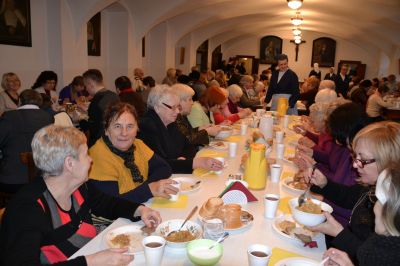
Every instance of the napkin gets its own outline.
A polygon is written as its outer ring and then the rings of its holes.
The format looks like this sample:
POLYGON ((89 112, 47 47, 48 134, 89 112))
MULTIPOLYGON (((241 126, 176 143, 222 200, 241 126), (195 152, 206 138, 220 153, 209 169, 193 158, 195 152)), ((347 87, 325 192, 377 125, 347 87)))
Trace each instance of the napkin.
POLYGON ((197 168, 192 172, 193 176, 201 178, 216 178, 219 176, 213 172, 206 169, 201 168, 197 168))
POLYGON ((295 149, 288 147, 286 147, 285 150, 284 157, 286 158, 290 158, 295 156, 295 149))
POLYGON ((233 142, 240 142, 242 140, 243 136, 238 136, 234 135, 236 136, 231 136, 224 139, 224 141, 233 142))
POLYGON ((219 157, 227 157, 227 152, 225 151, 219 151, 207 149, 203 149, 199 151, 196 156, 199 157, 214 157, 212 158, 219 157))
POLYGON ((151 207, 154 208, 186 208, 188 203, 188 195, 186 195, 180 194, 177 201, 171 201, 168 199, 163 198, 159 197, 155 197, 153 200, 151 207))
POLYGON ((219 196, 220 197, 221 197, 226 193, 229 191, 238 190, 244 193, 247 198, 247 201, 250 202, 258 201, 256 197, 240 182, 233 182, 229 184, 219 196))
POLYGON ((285 214, 291 214, 291 211, 289 205, 289 200, 292 198, 288 197, 284 197, 286 198, 281 198, 279 202, 278 209, 279 210, 283 212, 285 214))
POLYGON ((272 249, 272 254, 269 261, 268 265, 271 266, 275 265, 278 262, 284 259, 294 257, 305 257, 303 256, 289 251, 279 248, 276 247, 272 249))
POLYGON ((296 174, 292 172, 286 172, 286 171, 282 173, 281 178, 283 180, 287 178, 292 177, 296 174))

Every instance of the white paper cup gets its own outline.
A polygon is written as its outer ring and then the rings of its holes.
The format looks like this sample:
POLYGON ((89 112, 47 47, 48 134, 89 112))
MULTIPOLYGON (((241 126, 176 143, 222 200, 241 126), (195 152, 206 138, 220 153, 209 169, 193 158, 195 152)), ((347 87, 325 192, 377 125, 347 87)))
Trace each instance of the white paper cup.
POLYGON ((276 159, 283 159, 284 157, 284 155, 285 145, 281 143, 278 143, 276 146, 276 159))
POLYGON ((242 123, 240 129, 241 135, 246 135, 248 126, 248 124, 244 123, 242 123))
POLYGON ((271 219, 275 218, 279 202, 280 196, 276 194, 266 194, 264 197, 264 214, 265 218, 271 219))
POLYGON ((264 266, 268 265, 269 260, 271 256, 272 252, 271 248, 265 245, 259 244, 254 244, 249 246, 247 251, 248 257, 248 265, 251 266, 264 266))
POLYGON ((235 142, 229 142, 229 156, 231 157, 235 157, 237 152, 237 148, 238 144, 235 142))
MULTIPOLYGON (((223 163, 221 164, 224 165, 225 165, 225 159, 222 157, 216 157, 215 159, 223 163)), ((220 174, 224 171, 222 170, 218 171, 214 171, 215 174, 220 174)))
MULTIPOLYGON (((177 201, 179 196, 179 191, 176 193, 178 194, 169 194, 170 196, 170 201, 177 201)), ((174 181, 178 183, 174 184, 170 184, 173 186, 179 189, 178 190, 180 190, 181 183, 179 181, 175 180, 174 181)))
POLYGON ((285 115, 283 118, 283 126, 284 128, 288 128, 289 122, 289 115, 285 115))
POLYGON ((284 136, 284 132, 282 131, 277 131, 276 134, 276 142, 279 143, 283 143, 284 136))
POLYGON ((162 260, 166 241, 163 237, 157 236, 147 236, 149 237, 145 237, 142 241, 142 244, 144 248, 145 259, 146 261, 146 266, 157 266, 161 265, 162 260))
POLYGON ((270 167, 270 172, 271 182, 274 183, 278 183, 280 181, 280 177, 282 172, 282 166, 279 164, 271 164, 270 167))

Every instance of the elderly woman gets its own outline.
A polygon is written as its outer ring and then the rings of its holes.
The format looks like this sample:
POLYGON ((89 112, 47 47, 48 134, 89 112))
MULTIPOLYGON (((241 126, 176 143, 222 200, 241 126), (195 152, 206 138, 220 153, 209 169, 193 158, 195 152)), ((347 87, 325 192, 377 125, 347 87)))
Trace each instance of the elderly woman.
POLYGON ((18 91, 21 87, 21 83, 19 77, 14 73, 10 72, 9 73, 5 73, 2 77, 1 86, 4 90, 0 92, 0 116, 6 111, 13 110, 17 109, 19 102, 19 96, 18 91))
MULTIPOLYGON (((398 204, 400 200, 400 167, 393 165, 386 169, 379 175, 375 193, 378 201, 374 204, 375 224, 375 233, 370 237, 361 245, 357 254, 357 265, 364 266, 387 265, 397 265, 400 259, 399 247, 400 245, 400 223, 398 222, 400 218, 400 205, 398 204)), ((353 266, 353 263, 346 253, 334 248, 331 248, 325 252, 324 257, 329 257, 328 265, 349 266, 353 266)))
POLYGON ((201 168, 219 171, 223 166, 221 162, 215 159, 206 157, 195 157, 196 153, 196 146, 189 143, 189 141, 179 130, 176 121, 178 115, 182 109, 179 98, 174 90, 169 87, 164 85, 160 85, 153 88, 149 95, 148 102, 148 111, 142 119, 140 125, 139 138, 143 140, 152 150, 167 161, 171 167, 174 173, 191 173, 193 168, 201 168))
POLYGON ((70 265, 125 265, 132 261, 133 256, 125 254, 129 248, 117 249, 109 249, 85 256, 81 256, 69 261, 66 260, 94 237, 96 236, 96 230, 92 223, 91 214, 111 219, 122 217, 135 221, 142 219, 147 226, 156 226, 162 221, 159 213, 142 205, 109 196, 99 191, 91 183, 86 183, 91 162, 87 152, 86 138, 83 133, 72 127, 63 127, 53 125, 40 129, 35 135, 32 142, 33 157, 36 165, 43 173, 43 177, 24 187, 22 191, 16 195, 7 207, 2 222, 0 236, 0 265, 41 265, 45 264, 70 265))
POLYGON ((349 186, 341 185, 331 181, 318 170, 311 172, 309 180, 313 184, 312 191, 321 194, 326 198, 338 205, 348 209, 352 209, 350 223, 345 227, 340 224, 328 213, 324 213, 327 219, 327 221, 310 229, 333 237, 331 245, 348 253, 351 258, 354 259, 360 247, 363 243, 373 232, 375 217, 373 212, 373 208, 375 201, 374 190, 374 186, 377 182, 378 174, 390 165, 398 164, 400 157, 400 124, 393 122, 382 122, 369 125, 358 132, 352 143, 353 153, 353 166, 358 170, 360 184, 349 186))
POLYGON ((89 153, 93 160, 93 164, 89 174, 91 181, 100 190, 113 196, 120 197, 135 202, 144 202, 155 196, 169 198, 169 194, 176 194, 177 189, 169 184, 175 182, 166 178, 170 177, 172 173, 168 164, 140 140, 136 138, 138 127, 138 116, 134 107, 127 103, 117 103, 119 104, 109 106, 104 115, 105 127, 105 134, 90 148, 89 153))
POLYGON ((261 102, 259 98, 257 97, 252 97, 252 95, 255 95, 254 86, 254 79, 249 75, 245 75, 243 76, 242 76, 239 83, 242 89, 243 93, 240 99, 240 106, 243 108, 250 108, 254 110, 258 108, 260 108, 261 102))
POLYGON ((238 104, 243 94, 243 92, 241 88, 237 85, 235 84, 231 84, 233 85, 228 86, 227 90, 229 95, 228 98, 228 104, 227 104, 229 111, 231 114, 235 114, 240 112, 243 110, 244 115, 245 113, 249 114, 251 113, 251 109, 244 109, 238 106, 238 104))
POLYGON ((309 107, 315 102, 315 98, 318 91, 320 81, 317 77, 313 76, 312 76, 308 78, 307 78, 303 84, 301 88, 301 92, 299 100, 304 104, 307 110, 308 111, 309 111, 309 107))
POLYGON ((40 73, 40 74, 37 78, 34 84, 31 88, 36 90, 36 91, 40 93, 44 93, 50 97, 53 103, 54 104, 58 104, 58 95, 56 92, 56 87, 58 78, 56 73, 52 71, 44 71, 40 73))
POLYGON ((171 88, 176 92, 180 99, 180 104, 182 108, 181 113, 177 117, 176 121, 178 128, 183 135, 189 140, 190 144, 197 145, 205 145, 209 144, 209 135, 214 137, 220 132, 221 128, 217 126, 209 125, 193 128, 190 123, 187 117, 190 113, 193 105, 193 101, 192 98, 195 94, 194 90, 190 87, 186 85, 182 84, 174 84, 171 88))
POLYGON ((174 68, 169 68, 166 73, 166 77, 163 79, 162 84, 165 84, 171 86, 176 83, 177 83, 176 76, 176 69, 174 68))

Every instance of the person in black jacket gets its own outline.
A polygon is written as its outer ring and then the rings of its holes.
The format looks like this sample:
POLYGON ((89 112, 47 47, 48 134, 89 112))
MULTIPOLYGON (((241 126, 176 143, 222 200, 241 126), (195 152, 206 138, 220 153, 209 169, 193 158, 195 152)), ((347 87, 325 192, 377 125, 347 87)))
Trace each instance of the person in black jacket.
POLYGON ((359 180, 361 184, 357 184, 349 187, 329 181, 319 170, 315 170, 314 174, 311 173, 310 182, 314 184, 311 191, 322 194, 326 198, 338 205, 348 209, 352 209, 349 226, 345 228, 341 225, 328 213, 324 213, 328 221, 311 228, 311 230, 321 232, 334 238, 330 244, 335 247, 344 251, 354 260, 359 248, 374 231, 375 223, 375 218, 373 209, 376 199, 374 195, 374 187, 379 173, 390 165, 400 162, 400 124, 386 121, 386 122, 373 123, 359 131, 353 141, 352 147, 354 152, 353 159, 353 165, 357 170, 360 176, 359 180))
POLYGON ((279 71, 275 71, 273 72, 265 100, 266 103, 268 103, 272 100, 271 106, 271 110, 276 111, 278 98, 288 98, 289 104, 289 108, 287 112, 289 114, 298 115, 296 103, 300 96, 298 77, 295 72, 288 68, 288 58, 286 54, 282 54, 278 56, 278 63, 279 71))
POLYGON ((96 69, 89 69, 83 74, 84 82, 86 88, 89 93, 93 97, 89 106, 88 111, 89 120, 87 121, 84 120, 80 122, 80 127, 85 131, 89 130, 89 138, 88 143, 89 147, 93 146, 97 140, 101 137, 104 131, 103 124, 103 118, 104 112, 110 104, 113 104, 119 102, 119 98, 117 94, 111 91, 106 89, 103 84, 103 77, 100 71, 96 69))
POLYGON ((348 75, 347 74, 349 66, 346 64, 345 64, 341 66, 341 67, 339 75, 337 75, 334 81, 336 86, 336 91, 338 95, 344 97, 342 98, 347 98, 347 94, 349 90, 350 76, 348 75))
MULTIPOLYGON (((399 221, 400 217, 400 188, 400 169, 398 165, 392 165, 380 174, 377 181, 376 190, 376 196, 378 200, 375 204, 374 209, 375 217, 375 233, 370 236, 360 247, 357 254, 358 265, 363 266, 386 266, 398 265, 400 260, 400 225, 399 221)), ((354 265, 353 263, 345 252, 332 248, 325 252, 324 257, 329 257, 329 265, 348 266, 354 265)))
POLYGON ((201 168, 209 170, 217 171, 221 170, 223 166, 221 162, 213 158, 205 157, 195 157, 196 153, 196 146, 190 143, 188 139, 180 132, 176 123, 177 117, 181 110, 180 99, 170 86, 160 85, 153 88, 149 95, 148 102, 148 111, 142 119, 139 126, 139 133, 138 138, 143 140, 145 144, 151 148, 156 153, 167 161, 171 166, 173 173, 191 173, 194 168, 201 168))
POLYGON ((17 193, 6 208, 0 229, 0 265, 47 265, 51 264, 64 265, 126 265, 133 260, 133 256, 125 254, 129 248, 107 249, 96 253, 67 260, 88 242, 97 235, 96 230, 92 223, 91 214, 111 219, 122 217, 134 221, 142 220, 149 227, 157 226, 162 220, 159 213, 143 205, 111 197, 97 190, 91 184, 86 182, 88 178, 88 171, 91 165, 91 159, 87 153, 86 136, 76 128, 51 125, 38 131, 32 141, 32 148, 33 158, 37 167, 42 171, 42 178, 38 178, 32 183, 26 186, 17 193))
POLYGON ((42 99, 40 93, 34 90, 26 90, 21 93, 20 98, 21 106, 16 110, 11 110, 4 113, 0 118, 0 149, 4 157, 0 161, 0 191, 13 194, 17 192, 24 184, 28 183, 28 170, 26 166, 22 164, 20 157, 20 153, 25 152, 30 152, 31 148, 30 144, 36 131, 45 126, 54 123, 54 117, 38 107, 42 105, 42 99))

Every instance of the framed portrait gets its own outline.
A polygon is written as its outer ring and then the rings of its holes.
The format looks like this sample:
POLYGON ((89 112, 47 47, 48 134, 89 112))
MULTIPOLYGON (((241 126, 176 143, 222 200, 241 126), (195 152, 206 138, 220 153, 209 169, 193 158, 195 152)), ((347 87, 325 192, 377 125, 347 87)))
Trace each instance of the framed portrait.
POLYGON ((282 39, 276 36, 275 36, 269 35, 271 36, 266 36, 260 39, 260 59, 259 63, 262 64, 272 64, 276 62, 276 56, 282 53, 282 39))
POLYGON ((318 63, 320 67, 333 67, 335 64, 335 60, 336 42, 335 40, 327 37, 320 37, 322 38, 314 39, 313 44, 311 65, 312 67, 314 63, 318 63))
POLYGON ((98 13, 95 15, 88 21, 87 26, 87 45, 88 55, 91 56, 99 56, 101 55, 100 50, 101 52, 101 13, 98 13))
POLYGON ((30 0, 0 0, 0 44, 4 44, 22 46, 32 47, 31 28, 30 5, 30 0))

